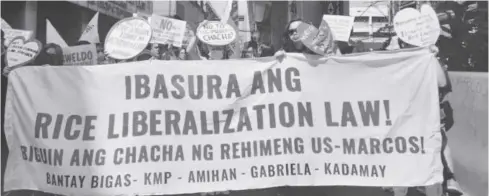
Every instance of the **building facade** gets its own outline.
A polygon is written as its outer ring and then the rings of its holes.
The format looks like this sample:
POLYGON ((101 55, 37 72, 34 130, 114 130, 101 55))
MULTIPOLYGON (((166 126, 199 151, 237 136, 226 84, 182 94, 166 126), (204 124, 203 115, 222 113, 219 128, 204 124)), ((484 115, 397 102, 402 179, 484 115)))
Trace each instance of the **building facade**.
POLYGON ((188 23, 194 31, 195 31, 198 26, 198 24, 204 20, 205 18, 204 6, 204 2, 202 1, 177 1, 176 4, 176 15, 180 17, 180 18, 188 23))
POLYGON ((69 46, 76 44, 84 29, 96 12, 100 12, 99 19, 99 36, 102 43, 113 24, 123 18, 130 17, 135 13, 142 13, 151 14, 153 9, 153 1, 1 1, 1 17, 10 24, 13 28, 33 31, 33 36, 44 44, 46 40, 46 18, 50 21, 69 46))

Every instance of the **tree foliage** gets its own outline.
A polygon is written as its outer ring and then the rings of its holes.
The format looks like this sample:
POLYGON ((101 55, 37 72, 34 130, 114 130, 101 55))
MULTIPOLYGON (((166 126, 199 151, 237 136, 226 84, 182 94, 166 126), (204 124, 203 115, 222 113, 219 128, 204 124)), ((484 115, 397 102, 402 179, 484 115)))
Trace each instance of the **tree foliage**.
POLYGON ((447 34, 440 36, 439 40, 437 44, 440 50, 440 58, 448 65, 448 69, 452 71, 471 71, 488 72, 488 15, 488 1, 457 1, 439 1, 434 3, 434 6, 437 13, 451 13, 451 17, 445 21, 441 21, 443 31, 447 32, 447 34))

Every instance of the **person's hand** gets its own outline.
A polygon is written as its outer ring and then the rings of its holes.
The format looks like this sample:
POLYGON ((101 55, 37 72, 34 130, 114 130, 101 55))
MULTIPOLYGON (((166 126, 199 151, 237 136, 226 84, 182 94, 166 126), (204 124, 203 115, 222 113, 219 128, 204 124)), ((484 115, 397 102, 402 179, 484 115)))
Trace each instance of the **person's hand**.
POLYGON ((438 54, 439 50, 437 46, 435 45, 430 45, 429 48, 430 52, 436 54, 434 55, 438 54))
POLYGON ((280 62, 282 62, 285 57, 286 57, 286 54, 284 50, 281 50, 277 51, 274 55, 274 57, 280 62))
POLYGON ((8 74, 13 70, 12 67, 7 66, 3 69, 2 74, 3 75, 6 77, 8 77, 8 74))

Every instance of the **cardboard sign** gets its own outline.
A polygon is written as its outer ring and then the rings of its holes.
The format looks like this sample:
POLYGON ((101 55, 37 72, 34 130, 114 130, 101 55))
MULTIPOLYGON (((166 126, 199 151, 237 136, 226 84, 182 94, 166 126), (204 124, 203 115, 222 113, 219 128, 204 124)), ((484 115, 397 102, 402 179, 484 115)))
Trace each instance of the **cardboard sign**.
POLYGON ((350 16, 330 15, 324 15, 322 20, 326 21, 330 28, 334 37, 334 40, 339 41, 348 42, 350 37, 351 30, 353 26, 354 22, 354 17, 350 16))
POLYGON ((394 28, 396 32, 400 39, 409 44, 422 47, 430 45, 435 44, 440 34, 441 29, 437 15, 433 9, 430 5, 424 4, 421 8, 421 13, 417 10, 412 8, 408 8, 404 9, 397 13, 393 20, 394 24, 394 28))
POLYGON ((167 44, 171 44, 177 47, 181 47, 185 35, 186 25, 186 21, 178 20, 157 15, 153 15, 151 18, 150 23, 153 30, 153 35, 151 41, 151 43, 167 44))
POLYGON ((152 34, 152 30, 150 25, 145 20, 141 18, 134 17, 122 20, 117 23, 112 27, 107 36, 105 42, 105 52, 112 58, 120 60, 129 59, 133 58, 143 51, 147 46, 151 38, 152 34))
POLYGON ((42 48, 42 44, 37 40, 32 39, 27 41, 22 37, 17 37, 13 39, 8 48, 6 54, 7 61, 6 62, 8 67, 21 66, 25 65, 33 61, 39 54, 42 48))
POLYGON ((221 46, 229 44, 234 41, 237 37, 237 34, 234 28, 228 24, 223 23, 216 21, 210 21, 198 27, 197 32, 197 37, 202 41, 207 44, 217 46, 221 46))
POLYGON ((4 45, 8 47, 8 46, 14 38, 19 37, 23 37, 25 41, 26 40, 29 40, 31 37, 33 32, 31 31, 15 29, 3 29, 4 33, 5 33, 4 36, 5 40, 4 45))
POLYGON ((336 49, 336 45, 335 45, 331 31, 327 23, 323 20, 321 24, 319 29, 318 29, 312 25, 306 23, 302 23, 298 26, 297 31, 299 34, 301 42, 312 51, 318 54, 323 55, 329 55, 334 53, 336 49))
POLYGON ((97 63, 97 55, 96 46, 93 44, 89 44, 87 45, 83 45, 64 48, 62 49, 63 51, 63 65, 96 65, 97 63))

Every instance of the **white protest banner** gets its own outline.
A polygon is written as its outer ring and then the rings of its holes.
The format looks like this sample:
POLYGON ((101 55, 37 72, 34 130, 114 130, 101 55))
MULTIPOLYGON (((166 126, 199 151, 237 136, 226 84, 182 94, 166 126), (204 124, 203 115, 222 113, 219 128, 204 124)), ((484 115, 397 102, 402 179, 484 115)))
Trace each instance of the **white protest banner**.
POLYGON ((17 37, 13 39, 6 52, 6 62, 8 67, 20 66, 25 65, 33 61, 39 54, 42 48, 42 44, 37 40, 33 39, 27 40, 24 39, 24 37, 17 37))
POLYGON ((97 63, 97 53, 95 44, 86 44, 88 45, 71 46, 73 47, 62 48, 64 57, 63 60, 63 65, 96 65, 97 63))
POLYGON ((223 23, 216 21, 210 21, 206 23, 201 25, 197 28, 197 37, 202 41, 207 44, 215 46, 223 46, 229 44, 234 41, 237 37, 237 34, 235 30, 231 25, 224 23, 223 23))
POLYGON ((153 14, 150 21, 151 26, 153 30, 153 34, 152 38, 151 43, 167 44, 171 44, 177 47, 181 47, 185 35, 186 25, 186 21, 178 20, 166 17, 155 15, 153 14))
POLYGON ((5 33, 4 36, 5 40, 4 45, 7 46, 9 45, 14 38, 18 37, 22 37, 26 40, 28 40, 32 38, 32 31, 16 29, 3 29, 4 33, 5 33))
POLYGON ((80 41, 87 41, 90 43, 100 43, 99 35, 98 30, 98 20, 99 12, 97 12, 86 27, 81 36, 79 40, 80 41))
POLYGON ((351 16, 331 15, 323 15, 323 19, 329 26, 331 30, 335 40, 338 41, 349 42, 349 40, 352 28, 354 23, 354 18, 356 17, 351 16))
POLYGON ((416 46, 428 46, 436 43, 440 34, 441 30, 438 18, 436 13, 430 5, 426 4, 421 6, 421 11, 411 8, 407 8, 403 9, 396 14, 393 21, 394 25, 394 29, 397 34, 401 40, 409 44, 416 46))
POLYGON ((99 66, 51 67, 29 67, 13 70, 9 76, 9 90, 5 112, 5 130, 10 151, 5 177, 5 190, 29 189, 64 195, 166 195, 231 190, 255 189, 282 186, 422 186, 442 182, 440 117, 436 75, 437 58, 425 48, 404 51, 363 53, 357 55, 323 58, 307 56, 316 63, 313 67, 304 55, 290 53, 278 67, 274 58, 257 60, 207 61, 147 61, 99 66))
POLYGON ((152 30, 150 25, 142 18, 133 17, 121 20, 113 26, 109 32, 106 37, 104 50, 110 57, 115 59, 122 60, 129 59, 133 58, 142 52, 147 46, 151 38, 152 34, 152 30))

